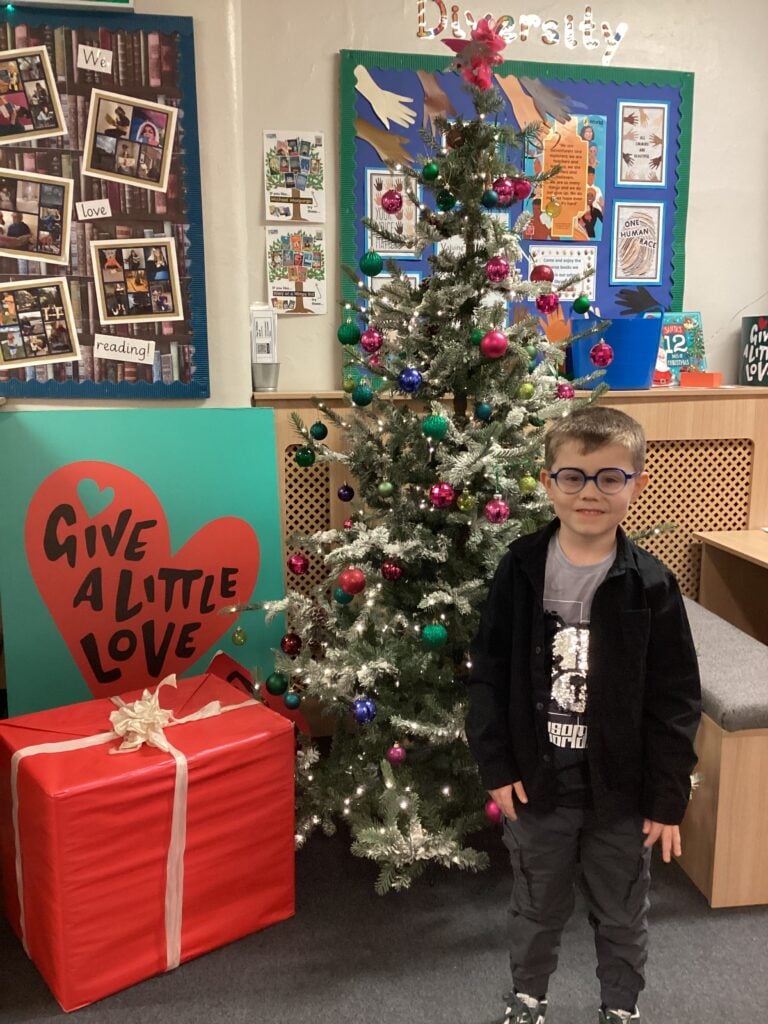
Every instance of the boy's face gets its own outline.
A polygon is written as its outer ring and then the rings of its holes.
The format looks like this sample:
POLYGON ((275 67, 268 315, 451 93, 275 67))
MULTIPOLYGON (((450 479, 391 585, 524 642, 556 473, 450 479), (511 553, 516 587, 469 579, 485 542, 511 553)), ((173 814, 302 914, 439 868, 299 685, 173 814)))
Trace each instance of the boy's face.
POLYGON ((540 477, 564 530, 573 541, 592 544, 601 540, 607 541, 615 535, 616 528, 626 516, 629 506, 647 485, 648 475, 645 471, 628 482, 624 488, 616 494, 605 494, 598 489, 594 480, 589 480, 577 494, 565 494, 551 478, 550 473, 565 468, 579 469, 587 476, 596 475, 600 469, 619 468, 630 474, 635 472, 628 449, 619 444, 608 445, 585 454, 577 442, 569 440, 560 447, 551 470, 542 470, 540 477))

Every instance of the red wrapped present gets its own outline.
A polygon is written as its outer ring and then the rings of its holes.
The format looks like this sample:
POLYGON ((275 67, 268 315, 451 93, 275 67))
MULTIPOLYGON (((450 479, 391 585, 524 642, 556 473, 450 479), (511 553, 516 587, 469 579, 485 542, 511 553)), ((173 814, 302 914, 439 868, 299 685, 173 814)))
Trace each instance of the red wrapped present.
POLYGON ((71 1011, 294 914, 294 744, 292 724, 212 673, 147 691, 35 713, 0 722, 0 845, 6 913, 21 940, 63 1009, 71 1011))

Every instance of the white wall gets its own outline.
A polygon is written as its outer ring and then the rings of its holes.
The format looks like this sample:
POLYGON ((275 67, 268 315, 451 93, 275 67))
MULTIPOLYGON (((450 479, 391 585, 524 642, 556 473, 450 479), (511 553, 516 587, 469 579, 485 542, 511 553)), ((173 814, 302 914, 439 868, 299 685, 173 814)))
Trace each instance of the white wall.
MULTIPOLYGON (((212 396, 212 406, 246 406, 251 398, 247 303, 266 299, 263 181, 261 166, 262 131, 266 128, 322 129, 326 134, 328 205, 327 224, 329 313, 324 317, 280 318, 281 390, 315 391, 337 389, 340 381, 341 353, 335 334, 339 316, 333 301, 339 290, 336 196, 338 188, 338 51, 346 48, 447 55, 440 39, 417 39, 417 0, 147 0, 136 0, 137 13, 194 16, 195 24, 212 396)), ((627 22, 628 31, 611 65, 695 71, 690 196, 688 220, 685 307, 702 311, 710 365, 724 372, 726 382, 735 380, 740 316, 764 312, 768 303, 768 254, 762 242, 768 210, 765 168, 768 149, 764 109, 768 70, 764 49, 768 31, 768 5, 762 0, 643 0, 591 0, 596 21, 627 22)), ((561 21, 569 11, 580 21, 585 3, 567 0, 514 3, 509 0, 483 0, 483 4, 461 4, 477 15, 529 12, 561 21)), ((509 44, 504 55, 510 59, 599 64, 601 52, 545 45, 533 40, 509 44)), ((7 408, 56 408, 86 404, 69 401, 52 403, 9 401, 7 408)), ((436 24, 437 4, 427 0, 427 26, 436 24)))

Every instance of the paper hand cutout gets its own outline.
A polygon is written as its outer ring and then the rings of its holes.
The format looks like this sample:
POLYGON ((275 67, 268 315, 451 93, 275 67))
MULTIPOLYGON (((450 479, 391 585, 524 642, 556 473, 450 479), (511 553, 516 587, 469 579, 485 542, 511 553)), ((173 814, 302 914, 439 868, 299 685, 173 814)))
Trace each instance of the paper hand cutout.
POLYGON ((382 89, 374 80, 367 69, 359 64, 354 70, 356 89, 370 104, 378 118, 386 128, 390 129, 390 122, 405 127, 412 125, 416 119, 416 112, 405 104, 413 103, 412 98, 399 95, 382 89))
POLYGON ((561 123, 565 123, 571 118, 570 101, 569 96, 554 89, 538 79, 523 77, 519 79, 526 91, 530 94, 541 121, 545 121, 548 116, 561 123))
POLYGON ((413 164, 413 158, 404 147, 409 141, 405 136, 397 135, 379 128, 363 119, 358 117, 355 121, 355 130, 357 137, 369 143, 376 151, 379 156, 385 163, 394 165, 399 164, 413 164))
POLYGON ((570 320, 565 317, 562 306, 558 306, 556 310, 552 313, 539 318, 542 329, 548 340, 552 344, 558 344, 567 340, 571 335, 571 325, 570 320))
POLYGON ((435 74, 417 70, 417 74, 424 93, 424 102, 422 122, 423 129, 429 126, 430 133, 435 134, 434 119, 439 116, 447 118, 456 117, 456 110, 438 82, 435 74))

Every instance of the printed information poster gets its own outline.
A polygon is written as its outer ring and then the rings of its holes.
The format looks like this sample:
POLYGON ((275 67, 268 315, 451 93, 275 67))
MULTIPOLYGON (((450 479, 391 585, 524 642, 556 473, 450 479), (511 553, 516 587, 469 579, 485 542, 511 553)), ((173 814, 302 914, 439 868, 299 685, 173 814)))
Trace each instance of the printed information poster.
POLYGON ((266 233, 267 267, 269 299, 270 305, 280 314, 326 314, 326 275, 325 234, 322 228, 308 230, 267 226, 266 233))
POLYGON ((661 280, 661 260, 664 207, 662 203, 618 202, 614 204, 611 273, 611 284, 658 284, 661 280))
POLYGON ((265 205, 267 219, 304 222, 323 222, 325 218, 325 175, 324 134, 318 131, 274 130, 264 132, 265 205))
POLYGON ((397 243, 381 237, 366 228, 366 250, 374 249, 386 258, 414 258, 414 248, 417 207, 406 195, 407 180, 404 174, 389 171, 385 168, 366 168, 366 217, 383 230, 398 236, 397 243), (394 193, 400 196, 400 207, 396 209, 394 203, 391 213, 385 209, 387 201, 382 198, 389 193, 394 193))
POLYGON ((619 102, 620 145, 617 154, 617 185, 664 187, 666 183, 666 164, 668 103, 653 104, 645 103, 619 102))

